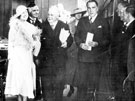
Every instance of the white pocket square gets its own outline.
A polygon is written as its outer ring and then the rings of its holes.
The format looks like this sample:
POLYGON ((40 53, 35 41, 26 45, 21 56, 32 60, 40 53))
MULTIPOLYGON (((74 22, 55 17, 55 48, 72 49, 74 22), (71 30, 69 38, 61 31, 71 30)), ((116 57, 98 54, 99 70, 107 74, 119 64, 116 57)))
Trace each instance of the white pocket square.
POLYGON ((98 28, 102 28, 101 24, 99 27, 98 25, 98 28))

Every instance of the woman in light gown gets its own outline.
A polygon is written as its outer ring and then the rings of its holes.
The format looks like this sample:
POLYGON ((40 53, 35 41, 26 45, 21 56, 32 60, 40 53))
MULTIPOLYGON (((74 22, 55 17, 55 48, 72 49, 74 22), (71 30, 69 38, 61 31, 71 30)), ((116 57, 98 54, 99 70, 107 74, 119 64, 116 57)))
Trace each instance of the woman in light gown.
POLYGON ((33 55, 37 55, 40 47, 40 41, 37 36, 37 35, 39 36, 41 32, 39 29, 26 21, 28 17, 28 15, 27 8, 23 5, 19 5, 16 9, 16 14, 12 17, 11 18, 9 24, 10 28, 8 38, 8 67, 6 80, 5 93, 6 97, 11 96, 17 96, 18 100, 19 101, 27 101, 28 98, 34 98, 34 96, 33 92, 35 89, 35 81, 36 77, 35 72, 35 65, 33 61, 33 55))

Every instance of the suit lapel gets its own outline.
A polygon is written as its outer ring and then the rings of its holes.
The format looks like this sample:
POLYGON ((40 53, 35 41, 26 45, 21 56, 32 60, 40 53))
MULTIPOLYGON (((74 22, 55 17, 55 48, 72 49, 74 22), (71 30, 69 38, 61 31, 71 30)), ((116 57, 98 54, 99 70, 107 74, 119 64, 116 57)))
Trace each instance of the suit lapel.
POLYGON ((91 26, 90 22, 89 24, 89 19, 90 18, 86 17, 83 23, 84 29, 88 32, 90 32, 91 26))
POLYGON ((60 29, 59 25, 60 27, 59 20, 54 29, 52 29, 52 28, 48 21, 47 20, 48 25, 47 23, 47 27, 50 27, 48 28, 49 30, 48 31, 50 32, 47 32, 51 34, 48 36, 53 37, 54 37, 58 36, 60 31, 60 29))
POLYGON ((134 21, 130 23, 128 27, 127 26, 126 31, 130 30, 134 27, 135 19, 134 21))
POLYGON ((36 19, 34 25, 37 26, 41 23, 37 20, 39 19, 36 19))
POLYGON ((99 21, 100 21, 99 16, 97 16, 93 23, 90 24, 89 22, 89 18, 88 17, 86 18, 84 23, 82 24, 84 24, 84 28, 89 29, 88 31, 93 32, 92 30, 96 29, 99 25, 100 24, 99 21))
POLYGON ((54 31, 51 26, 49 22, 48 21, 47 19, 45 23, 46 23, 45 29, 46 29, 48 34, 50 37, 54 37, 54 31))
POLYGON ((92 24, 92 27, 94 28, 98 28, 96 27, 99 26, 100 22, 99 24, 100 19, 99 21, 99 17, 98 15, 92 24))
POLYGON ((61 27, 61 25, 59 21, 58 22, 56 25, 55 29, 54 30, 55 36, 59 36, 61 29, 60 25, 61 27))
POLYGON ((135 35, 134 31, 135 21, 135 19, 127 28, 125 32, 126 35, 127 33, 127 36, 131 38, 131 35, 132 37, 134 33, 135 35))

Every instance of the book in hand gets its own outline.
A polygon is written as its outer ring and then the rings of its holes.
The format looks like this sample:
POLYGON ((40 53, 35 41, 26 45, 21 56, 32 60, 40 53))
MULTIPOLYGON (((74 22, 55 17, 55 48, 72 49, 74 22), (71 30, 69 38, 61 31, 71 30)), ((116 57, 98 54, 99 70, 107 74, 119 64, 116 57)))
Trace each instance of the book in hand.
POLYGON ((89 32, 88 31, 86 39, 85 44, 89 46, 88 50, 91 51, 92 49, 91 45, 90 47, 88 43, 93 41, 94 34, 89 32))
POLYGON ((68 37, 69 37, 70 33, 69 34, 69 30, 65 30, 63 27, 60 32, 59 38, 61 42, 62 43, 66 42, 68 37))

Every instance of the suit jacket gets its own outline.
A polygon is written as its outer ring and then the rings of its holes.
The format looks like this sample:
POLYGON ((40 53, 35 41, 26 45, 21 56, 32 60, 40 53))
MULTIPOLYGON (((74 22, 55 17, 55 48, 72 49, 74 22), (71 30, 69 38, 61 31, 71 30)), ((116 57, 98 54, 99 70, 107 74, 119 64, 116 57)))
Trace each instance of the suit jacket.
POLYGON ((130 71, 135 71, 135 37, 133 38, 129 41, 128 54, 128 61, 127 65, 128 69, 128 73, 132 72, 130 71))
MULTIPOLYGON (((129 31, 131 34, 132 36, 133 34, 132 38, 130 38, 128 46, 128 52, 127 55, 128 53, 127 61, 128 59, 127 63, 128 73, 132 72, 130 71, 135 71, 135 21, 133 21, 128 28, 128 30, 131 30, 129 31), (129 29, 129 28, 130 28, 131 29, 129 29)), ((128 33, 127 32, 127 34, 128 34, 128 33)))
POLYGON ((75 20, 73 21, 68 24, 70 29, 70 31, 73 36, 73 38, 76 30, 75 20))
POLYGON ((84 62, 98 62, 102 60, 100 57, 102 57, 108 49, 109 43, 110 43, 109 39, 110 41, 110 36, 109 25, 107 21, 108 20, 106 20, 98 15, 95 20, 92 24, 89 23, 89 19, 90 18, 86 17, 81 18, 78 24, 77 29, 75 35, 75 40, 78 47, 79 47, 78 54, 79 61, 84 62), (80 48, 80 44, 83 43, 85 43, 87 34, 89 32, 90 32, 94 34, 94 36, 93 41, 94 41, 98 42, 98 46, 94 47, 93 46, 91 51, 84 50, 80 48))
MULTIPOLYGON (((40 19, 36 18, 36 20, 34 24, 32 25, 36 26, 41 29, 43 28, 42 22, 38 20, 40 19)), ((32 24, 31 21, 30 17, 28 17, 27 21, 32 24)))
POLYGON ((67 40, 67 48, 62 48, 61 45, 61 43, 59 39, 60 32, 63 27, 65 30, 69 30, 69 26, 66 24, 60 21, 59 20, 54 30, 51 27, 48 21, 46 20, 44 24, 43 32, 43 36, 41 38, 41 50, 44 55, 44 59, 42 60, 46 61, 46 65, 50 65, 50 61, 51 63, 52 61, 55 66, 59 66, 59 67, 64 65, 66 61, 67 54, 66 52, 68 47, 69 48, 70 47, 73 41, 73 39, 71 35, 71 33, 69 36, 67 40))
POLYGON ((117 51, 120 49, 117 47, 119 42, 118 43, 119 37, 120 33, 121 35, 121 30, 123 26, 123 21, 121 21, 119 16, 118 16, 117 12, 115 12, 113 25, 112 28, 112 33, 111 46, 111 57, 114 62, 118 62, 117 59, 118 61, 118 56, 117 51))
POLYGON ((135 23, 135 21, 134 21, 131 23, 130 24, 125 30, 124 28, 124 32, 123 30, 119 37, 119 42, 118 43, 119 47, 118 45, 119 49, 118 47, 119 51, 118 49, 119 61, 120 63, 124 63, 127 64, 128 51, 129 43, 130 39, 131 39, 135 32, 135 27, 134 29, 135 23))

